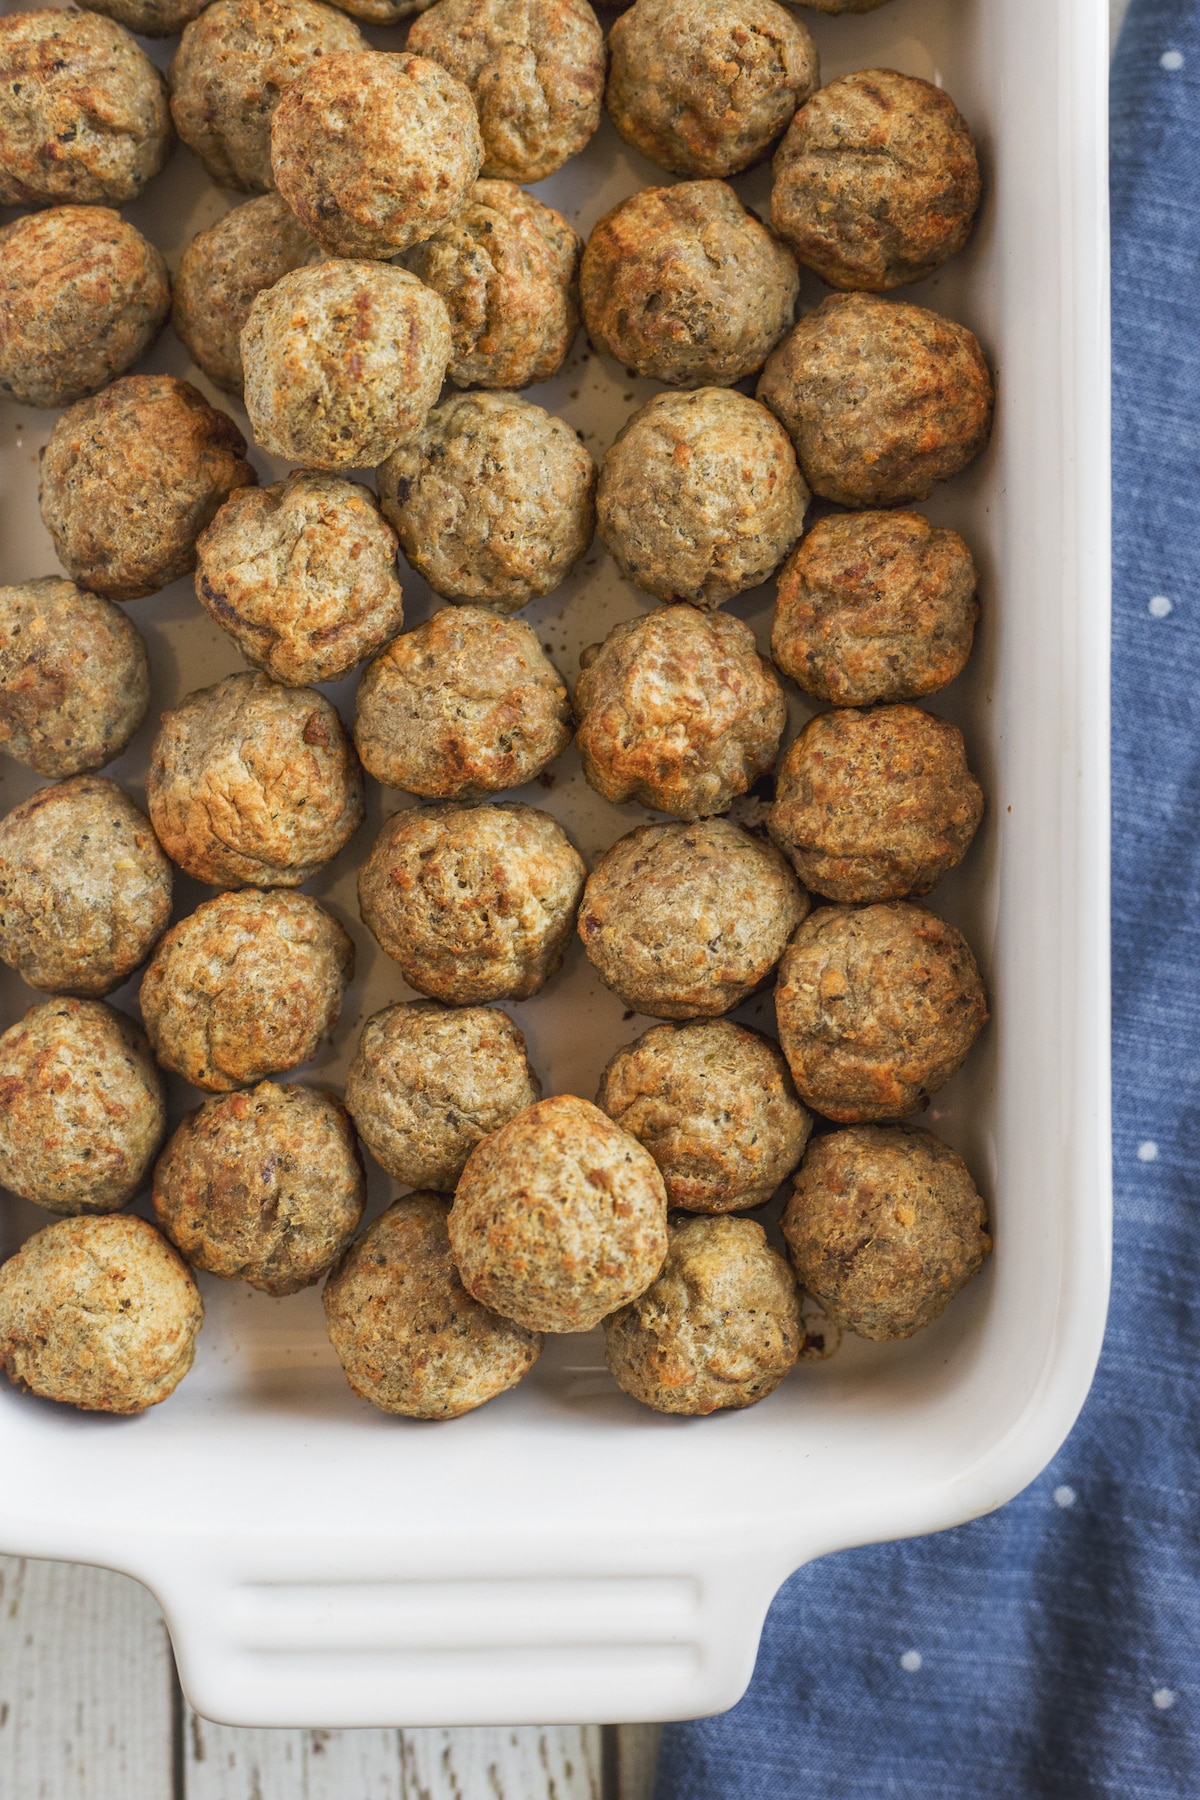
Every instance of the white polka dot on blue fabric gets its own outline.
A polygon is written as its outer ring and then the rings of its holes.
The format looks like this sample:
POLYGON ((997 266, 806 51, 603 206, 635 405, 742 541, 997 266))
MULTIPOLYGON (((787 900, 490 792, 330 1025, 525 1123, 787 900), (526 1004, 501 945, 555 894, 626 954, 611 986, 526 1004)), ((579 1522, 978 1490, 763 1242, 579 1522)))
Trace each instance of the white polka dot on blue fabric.
POLYGON ((1154 1707, 1161 1711, 1166 1711, 1173 1707, 1176 1701, 1176 1694, 1168 1688, 1163 1687, 1157 1689, 1153 1692, 1152 1699, 1154 1707))
POLYGON ((1168 596, 1160 594, 1152 597, 1147 604, 1147 609, 1151 616, 1157 619, 1167 618, 1174 610, 1173 603, 1168 596))
POLYGON ((1165 71, 1174 72, 1182 68, 1185 60, 1183 54, 1177 50, 1168 50, 1160 56, 1160 65, 1165 71))
POLYGON ((921 1669, 923 1661, 920 1652, 914 1649, 910 1649, 902 1654, 899 1660, 902 1669, 910 1673, 916 1673, 921 1669))
POLYGON ((1060 1508, 1067 1509, 1074 1505, 1077 1498, 1076 1491, 1068 1485, 1063 1484, 1055 1488, 1052 1496, 1055 1504, 1060 1508))
POLYGON ((1136 1152, 1139 1162, 1150 1163, 1158 1159, 1159 1148, 1156 1142, 1152 1140, 1145 1140, 1139 1144, 1136 1152))

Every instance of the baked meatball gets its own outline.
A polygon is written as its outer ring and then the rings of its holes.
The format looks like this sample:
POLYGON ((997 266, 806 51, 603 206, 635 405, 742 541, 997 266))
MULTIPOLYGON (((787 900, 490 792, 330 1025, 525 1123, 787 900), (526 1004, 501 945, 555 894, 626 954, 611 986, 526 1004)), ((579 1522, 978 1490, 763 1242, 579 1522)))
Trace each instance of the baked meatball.
POLYGON ((240 1279, 269 1294, 283 1296, 313 1284, 336 1262, 356 1231, 365 1205, 366 1183, 357 1141, 346 1110, 331 1092, 263 1081, 251 1089, 211 1098, 179 1124, 154 1167, 152 1198, 157 1223, 189 1263, 223 1279, 240 1279))
POLYGON ((235 491, 197 542, 196 596, 218 625, 229 633, 248 662, 285 686, 304 686, 341 679, 395 635, 403 625, 402 594, 396 566, 397 539, 368 488, 332 474, 301 470, 268 487, 235 491))
POLYGON ((12 966, 34 989, 98 997, 114 990, 143 962, 168 925, 172 895, 172 870, 145 816, 114 781, 95 775, 81 775, 37 790, 0 820, 0 960, 12 966))
POLYGON ((887 0, 802 0, 803 4, 813 10, 826 14, 867 13, 889 2, 887 0))
POLYGON ((401 812, 386 821, 358 878, 361 916, 385 952, 398 963, 406 981, 419 992, 454 1005, 530 997, 561 965, 586 877, 586 866, 556 821, 542 811, 511 801, 506 806, 450 804, 401 812))
POLYGON ((570 427, 533 404, 507 392, 453 395, 430 413, 423 430, 396 450, 377 472, 382 510, 397 530, 406 558, 444 598, 482 602, 509 613, 558 586, 589 546, 594 532, 595 464, 570 427))
POLYGON ((771 837, 786 853, 806 887, 836 902, 872 902, 926 894, 967 852, 983 815, 983 794, 966 761, 961 732, 950 723, 911 705, 894 705, 867 710, 845 709, 814 716, 789 748, 778 770, 775 801, 766 820, 771 837))
POLYGON ((34 1007, 0 1037, 0 1187, 59 1214, 104 1213, 124 1207, 139 1192, 163 1136, 165 1117, 163 1088, 143 1031, 130 1019, 99 1001, 57 998, 34 1007))
POLYGON ((571 1332, 590 1330, 607 1314, 641 1294, 660 1271, 667 1248, 667 1201, 661 1175, 643 1147, 588 1101, 566 1093, 532 1105, 482 1141, 472 1153, 456 1190, 449 1218, 450 1245, 465 1288, 485 1305, 534 1331, 571 1332))
POLYGON ((792 322, 800 283, 795 259, 740 202, 730 185, 717 181, 685 181, 670 187, 644 188, 606 214, 595 227, 583 254, 580 277, 583 320, 594 345, 635 373, 678 387, 732 386, 759 369, 792 322))
POLYGON ((421 428, 442 387, 451 349, 449 316, 441 299, 407 271, 377 262, 333 261, 296 269, 256 296, 240 338, 246 407, 256 441, 268 452, 323 469, 340 470, 379 464, 421 428))
POLYGON ((314 61, 330 53, 364 51, 367 47, 359 28, 344 13, 312 0, 215 0, 185 29, 169 69, 171 113, 180 138, 199 157, 211 178, 220 186, 246 192, 263 192, 274 186, 271 167, 271 122, 282 94, 314 61))
POLYGON ((70 10, 45 8, 0 15, 0 206, 36 206, 69 203, 119 206, 135 198, 164 164, 173 138, 163 78, 129 34, 109 18, 70 10))
POLYGON ((900 1119, 921 1109, 962 1064, 988 1016, 984 987, 968 943, 954 927, 924 907, 897 902, 861 907, 820 907, 800 928, 783 956, 774 997, 780 1040, 801 1097, 824 1116, 840 1122, 900 1119))
POLYGON ((587 956, 605 983, 633 1010, 665 1019, 711 1018, 731 1010, 766 980, 810 904, 784 859, 773 847, 722 818, 691 824, 660 824, 637 828, 623 837, 601 858, 587 882, 577 925, 587 956))
POLYGON ((389 644, 367 669, 356 693, 355 742, 365 769, 379 781, 429 799, 476 799, 531 781, 571 743, 571 709, 566 688, 529 625, 478 606, 444 607, 422 626, 389 644))
POLYGON ((175 1251, 149 1223, 136 1216, 60 1220, 35 1234, 0 1269, 0 1365, 16 1387, 88 1411, 133 1415, 167 1398, 191 1368, 204 1309, 195 1282, 175 1251))
POLYGON ((907 512, 871 512, 832 516, 819 521, 792 553, 780 574, 771 643, 775 661, 804 691, 841 707, 921 697, 939 690, 959 675, 970 654, 978 612, 976 571, 969 547, 955 531, 932 526, 923 516, 907 512))
POLYGON ((477 107, 483 142, 483 176, 532 184, 552 174, 586 145, 600 122, 605 74, 605 53, 602 28, 586 0, 444 0, 415 20, 408 37, 408 49, 441 64, 466 84, 477 107))
POLYGON ((981 186, 977 157, 967 124, 943 88, 887 69, 860 71, 833 81, 801 105, 775 157, 771 207, 772 225, 804 264, 836 288, 879 292, 926 277, 966 244, 980 200, 981 186))
POLYGON ((561 366, 578 328, 577 269, 583 242, 562 215, 509 181, 477 180, 461 212, 404 255, 403 265, 443 298, 450 316, 453 346, 448 375, 457 386, 511 389, 550 379, 561 366))
POLYGON ((123 750, 145 717, 151 695, 146 645, 136 627, 115 604, 54 575, 0 590, 0 750, 46 777, 59 778, 97 770, 123 750))
POLYGON ((73 579, 113 600, 127 601, 154 593, 194 568, 196 539, 234 489, 256 483, 257 475, 245 456, 246 442, 230 418, 209 406, 195 386, 167 375, 127 375, 94 397, 75 403, 57 422, 41 459, 40 511, 62 564, 73 579))
POLYGON ((748 1407, 773 1392, 796 1362, 805 1337, 795 1279, 785 1259, 768 1242, 761 1224, 747 1219, 722 1217, 672 1220, 666 1260, 657 1278, 642 1295, 604 1320, 606 1365, 620 1387, 634 1398, 666 1414, 706 1415, 721 1409, 748 1407))
POLYGON ((655 1026, 613 1056, 602 1077, 596 1104, 649 1150, 663 1176, 670 1205, 701 1213, 722 1213, 763 1205, 798 1164, 812 1127, 812 1119, 797 1098, 785 1058, 772 1040, 725 1019, 655 1026))
POLYGON ((287 891, 248 891, 222 892, 173 927, 162 940, 141 979, 140 1010, 158 1062, 201 1089, 222 1093, 309 1062, 337 1023, 345 988, 354 971, 354 944, 338 922, 308 895, 287 891))
POLYGON ((515 1385, 529 1371, 542 1349, 543 1337, 484 1308, 466 1291, 451 1258, 445 1200, 433 1193, 412 1193, 394 1202, 349 1249, 325 1286, 323 1297, 329 1337, 354 1393, 387 1412, 422 1419, 447 1419, 461 1416, 515 1385))
POLYGON ((312 689, 278 687, 260 673, 243 673, 186 696, 176 710, 165 713, 152 752, 146 791, 151 818, 167 853, 193 878, 217 886, 296 887, 308 879, 342 849, 364 818, 362 772, 334 707, 312 689))
POLYGON ((224 391, 240 397, 244 385, 239 337, 256 296, 292 271, 320 258, 319 249, 279 194, 269 192, 234 207, 208 229, 197 234, 184 248, 174 286, 172 326, 197 367, 224 391))
POLYGON ((839 1326, 876 1341, 906 1338, 941 1315, 949 1301, 979 1271, 992 1246, 984 1204, 961 1157, 930 1132, 909 1127, 862 1125, 814 1139, 799 1173, 782 1222, 799 1281, 839 1326))
POLYGON ((823 498, 858 509, 927 499, 937 482, 958 474, 985 448, 990 434, 994 399, 991 375, 977 340, 966 327, 920 307, 863 294, 832 295, 799 322, 767 362, 756 393, 788 429, 809 487, 823 498))
POLYGON ((635 802, 686 819, 721 813, 774 765, 786 720, 786 701, 771 666, 757 654, 753 632, 737 618, 678 604, 616 625, 602 644, 584 650, 575 698, 580 753, 587 782, 611 802, 635 802))
POLYGON ((71 205, 25 216, 0 230, 0 392, 24 404, 60 408, 96 392, 139 359, 158 335, 171 304, 167 268, 159 251, 109 207, 71 205))
POLYGON ((201 12, 209 0, 79 0, 86 11, 106 14, 131 32, 154 38, 177 34, 201 12))

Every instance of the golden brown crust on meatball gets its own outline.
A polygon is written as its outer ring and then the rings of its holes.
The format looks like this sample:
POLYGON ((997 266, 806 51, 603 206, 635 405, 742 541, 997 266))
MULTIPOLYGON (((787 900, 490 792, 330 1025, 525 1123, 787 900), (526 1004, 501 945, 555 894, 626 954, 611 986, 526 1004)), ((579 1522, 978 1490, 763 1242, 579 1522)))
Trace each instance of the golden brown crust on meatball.
POLYGON ((279 194, 269 192, 234 207, 208 229, 197 234, 184 249, 174 284, 172 326, 196 365, 222 390, 240 396, 244 385, 239 337, 256 296, 287 274, 320 256, 319 249, 279 194))
POLYGON ((331 5, 361 21, 378 25, 392 24, 425 10, 435 0, 327 0, 331 5))
POLYGON ((176 34, 202 11, 210 0, 78 0, 84 10, 107 15, 131 32, 154 38, 176 34))

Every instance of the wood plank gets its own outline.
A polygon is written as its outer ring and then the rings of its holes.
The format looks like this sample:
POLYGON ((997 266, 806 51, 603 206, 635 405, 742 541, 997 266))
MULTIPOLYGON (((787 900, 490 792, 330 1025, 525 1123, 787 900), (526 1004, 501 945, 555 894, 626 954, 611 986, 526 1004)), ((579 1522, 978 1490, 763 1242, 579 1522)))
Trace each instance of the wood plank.
POLYGON ((655 1779, 662 1727, 656 1724, 621 1725, 614 1729, 616 1773, 610 1778, 618 1800, 653 1800, 655 1779))

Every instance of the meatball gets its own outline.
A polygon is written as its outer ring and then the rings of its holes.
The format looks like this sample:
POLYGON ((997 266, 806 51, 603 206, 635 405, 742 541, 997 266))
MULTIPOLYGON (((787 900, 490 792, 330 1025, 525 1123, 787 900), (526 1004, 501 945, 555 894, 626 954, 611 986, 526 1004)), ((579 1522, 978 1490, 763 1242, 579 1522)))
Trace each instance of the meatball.
POLYGON ((190 1264, 224 1279, 241 1279, 269 1295, 286 1296, 314 1283, 337 1261, 358 1227, 365 1204, 366 1182, 356 1138, 346 1111, 334 1095, 323 1090, 263 1081, 252 1089, 213 1097, 183 1119, 155 1165, 152 1196, 157 1223, 190 1264))
POLYGON ((959 1069, 988 1017, 986 995, 970 946, 955 928, 923 906, 895 902, 864 907, 820 907, 799 930, 781 960, 775 1000, 780 1040, 801 1097, 824 1116, 840 1122, 900 1119, 915 1112, 959 1069))
POLYGON ((978 611, 975 566, 968 546, 955 531, 932 526, 923 516, 906 512, 872 512, 828 517, 817 522, 781 570, 772 636, 772 653, 778 666, 808 693, 841 707, 921 697, 941 689, 960 673, 970 655, 978 611))
POLYGON ((93 204, 119 206, 135 198, 165 162, 173 141, 164 80, 130 35, 109 18, 75 11, 45 8, 0 15, 0 205, 93 204))
POLYGON ((60 408, 95 393, 140 358, 159 333, 171 304, 167 269, 160 252, 110 208, 71 205, 24 217, 0 230, 0 392, 24 404, 60 408))
POLYGON ((604 1320, 606 1364, 620 1387, 634 1398, 666 1414, 706 1415, 721 1409, 748 1407, 773 1392, 796 1362, 805 1337, 795 1279, 784 1257, 772 1248, 761 1225, 745 1218, 689 1218, 671 1222, 667 1259, 653 1284, 639 1297, 604 1320))
POLYGON ((354 945, 339 923, 310 896, 290 891, 250 891, 220 893, 173 927, 162 940, 141 979, 140 1010, 158 1062, 201 1089, 222 1093, 309 1062, 336 1025, 345 989, 354 971, 354 945))
POLYGON ((600 536, 629 581, 663 600, 688 600, 694 605, 715 607, 767 579, 800 534, 809 497, 787 434, 770 413, 755 401, 727 388, 704 388, 690 392, 658 394, 627 421, 602 462, 597 495, 597 522, 600 536))
POLYGON ((285 686, 304 686, 341 679, 395 635, 403 624, 402 593, 396 566, 397 539, 369 488, 331 474, 301 470, 268 487, 235 491, 197 542, 196 596, 217 623, 229 633, 248 662, 285 686))
POLYGON ((443 598, 483 602, 509 613, 556 588, 587 549, 594 533, 595 464, 570 427, 533 404, 507 392, 455 394, 431 412, 423 430, 391 455, 377 473, 383 511, 395 527, 407 559, 443 598))
POLYGON ((152 752, 146 791, 151 818, 168 855, 193 878, 217 886, 298 887, 342 849, 364 817, 362 770, 335 709, 314 690, 276 686, 259 673, 243 673, 186 696, 176 710, 165 713, 152 752))
POLYGON ((798 1164, 813 1122, 798 1100, 784 1056, 772 1040, 725 1019, 655 1026, 615 1054, 604 1071, 596 1101, 604 1112, 648 1149, 664 1178, 669 1204, 695 1212, 716 1214, 763 1205, 798 1164))
POLYGON ((37 790, 0 820, 0 959, 15 969, 31 987, 53 992, 100 997, 116 988, 143 962, 168 925, 172 896, 172 870, 145 816, 113 781, 96 775, 81 775, 37 790))
POLYGON ((753 632, 737 618, 677 604, 616 625, 602 644, 584 650, 576 693, 579 749, 587 782, 606 798, 618 804, 629 800, 686 819, 723 812, 774 764, 786 720, 786 701, 772 669, 757 653, 753 632))
POLYGON ((834 81, 801 105, 775 157, 771 209, 772 227, 793 249, 799 261, 836 288, 879 292, 926 277, 966 244, 980 200, 981 184, 975 148, 965 121, 945 91, 925 81, 887 69, 859 71, 834 81))
POLYGON ((544 812, 512 801, 504 806, 450 804, 397 813, 385 823, 359 876, 360 915, 385 952, 398 963, 406 981, 419 992, 454 1005, 527 998, 538 991, 562 963, 586 877, 586 866, 556 821, 544 812))
POLYGON ((851 13, 860 14, 870 12, 887 3, 889 0, 801 0, 804 5, 816 11, 827 14, 842 14, 851 13))
POLYGON ((762 160, 820 81, 817 51, 809 29, 774 0, 639 0, 614 23, 608 38, 611 60, 605 105, 622 137, 649 159, 673 173, 705 177, 731 176, 762 160))
POLYGON ((386 1412, 424 1419, 447 1419, 461 1416, 514 1386, 529 1371, 542 1349, 542 1336, 486 1309, 466 1292, 450 1254, 446 1203, 438 1194, 414 1193, 395 1201, 350 1248, 326 1285, 323 1297, 329 1335, 353 1392, 386 1412))
POLYGON ((816 494, 854 509, 927 499, 937 482, 959 474, 986 446, 991 428, 994 397, 991 376, 977 340, 964 326, 919 307, 863 294, 832 295, 799 323, 769 359, 756 394, 777 415, 791 435, 805 479, 816 494))
POLYGON ((647 1151, 588 1101, 566 1093, 532 1105, 482 1141, 471 1154, 456 1191, 449 1217, 450 1246, 465 1288, 484 1304, 533 1331, 570 1332, 591 1330, 606 1314, 642 1294, 658 1272, 667 1250, 667 1202, 662 1178, 647 1151))
POLYGON ((926 894, 967 852, 983 815, 983 794, 966 761, 961 731, 946 721, 910 705, 894 705, 867 710, 846 709, 814 716, 789 748, 780 766, 767 828, 808 888, 836 902, 873 902, 926 894))
POLYGON ((955 1294, 978 1273, 992 1246, 985 1208, 962 1158, 930 1132, 909 1127, 862 1125, 813 1140, 782 1221, 799 1281, 839 1326, 876 1341, 906 1338, 939 1317, 955 1294))
POLYGON ((588 1, 584 0, 442 0, 413 23, 408 38, 408 50, 435 60, 466 84, 477 107, 483 143, 483 176, 531 184, 551 175, 585 146, 600 123, 605 74, 605 53, 602 29, 588 1))
POLYGON ((560 369, 578 326, 577 268, 583 242, 563 216, 511 182, 478 180, 458 215, 404 255, 404 265, 443 299, 450 315, 453 345, 448 377, 458 386, 511 389, 550 379, 560 369))
POLYGON ((99 1001, 57 998, 34 1007, 0 1037, 0 1187, 59 1214, 104 1213, 124 1207, 139 1192, 163 1136, 165 1121, 164 1091, 143 1031, 130 1019, 99 1001))
POLYGON ((256 296, 240 338, 247 410, 256 441, 268 452, 323 469, 339 470, 380 464, 421 428, 440 391, 451 352, 450 320, 442 300, 407 271, 376 262, 333 261, 296 269, 256 296))
POLYGON ((97 770, 123 750, 144 719, 151 698, 146 643, 127 615, 111 602, 54 575, 0 590, 0 750, 44 776, 59 778, 97 770))
POLYGON ((127 601, 154 593, 194 568, 196 538, 235 488, 255 484, 258 477, 245 456, 246 442, 230 418, 211 407, 193 385, 166 375, 134 375, 121 378, 95 397, 75 403, 58 421, 42 456, 40 498, 41 514, 66 572, 82 585, 115 600, 127 601))
POLYGON ((665 1019, 711 1018, 731 1010, 766 980, 810 904, 779 851, 722 818, 691 824, 660 824, 638 828, 621 838, 598 862, 585 887, 577 925, 587 956, 607 985, 633 1010, 665 1019))
POLYGON ((139 1217, 115 1216, 58 1221, 35 1234, 0 1269, 0 1365, 16 1387, 88 1411, 133 1415, 169 1397, 191 1367, 204 1310, 194 1280, 174 1250, 151 1225, 139 1217))
POLYGON ((732 386, 759 369, 792 322, 800 282, 794 258, 755 217, 745 210, 731 187, 720 181, 691 181, 643 189, 605 215, 593 229, 581 262, 581 306, 585 325, 593 344, 634 372, 677 387, 732 386))
POLYGON ((272 188, 271 127, 273 114, 285 89, 316 60, 331 53, 364 51, 367 47, 358 26, 342 13, 314 0, 215 0, 185 29, 170 66, 171 113, 181 140, 198 155, 211 178, 220 186, 246 192, 261 192, 272 188))
POLYGON ((129 31, 152 38, 177 34, 202 11, 208 0, 78 0, 88 12, 102 13, 114 19, 129 31))

